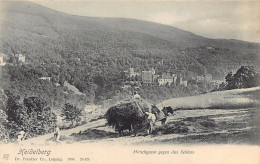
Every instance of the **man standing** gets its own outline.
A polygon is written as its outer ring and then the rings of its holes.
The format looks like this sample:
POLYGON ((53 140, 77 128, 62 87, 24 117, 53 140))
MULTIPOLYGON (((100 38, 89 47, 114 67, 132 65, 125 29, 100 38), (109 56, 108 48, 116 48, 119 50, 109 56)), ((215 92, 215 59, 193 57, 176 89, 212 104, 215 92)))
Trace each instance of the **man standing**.
POLYGON ((155 115, 151 113, 147 112, 144 113, 147 115, 147 133, 150 134, 151 134, 153 129, 153 125, 156 119, 155 115))
POLYGON ((54 139, 56 142, 60 142, 60 130, 58 126, 56 124, 56 128, 54 130, 54 139))
POLYGON ((136 92, 134 92, 134 94, 133 98, 136 99, 141 99, 140 95, 136 92))
POLYGON ((18 133, 17 142, 19 143, 24 140, 25 136, 25 132, 22 130, 18 133))

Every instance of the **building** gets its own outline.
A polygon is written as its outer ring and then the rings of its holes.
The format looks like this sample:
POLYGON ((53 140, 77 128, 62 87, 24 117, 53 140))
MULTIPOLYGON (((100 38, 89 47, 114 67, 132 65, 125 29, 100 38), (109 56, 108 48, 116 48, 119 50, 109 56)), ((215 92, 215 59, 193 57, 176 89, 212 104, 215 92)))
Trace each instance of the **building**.
POLYGON ((4 58, 2 54, 0 54, 0 66, 3 66, 7 63, 4 62, 4 58))
POLYGON ((156 83, 159 76, 160 75, 156 75, 155 72, 155 71, 152 67, 152 69, 148 71, 142 71, 142 80, 143 84, 149 84, 156 83))
POLYGON ((186 87, 187 87, 188 82, 186 81, 182 81, 182 85, 186 87))
POLYGON ((25 55, 21 54, 16 54, 17 59, 18 57, 18 62, 20 62, 24 63, 25 61, 25 55))
POLYGON ((177 76, 174 76, 173 79, 173 83, 176 84, 177 82, 177 76))
POLYGON ((152 81, 153 83, 157 83, 158 79, 160 76, 156 74, 153 74, 152 77, 152 81))
POLYGON ((4 63, 4 61, 3 56, 0 56, 0 64, 4 63))
POLYGON ((173 79, 164 79, 161 77, 159 77, 158 80, 159 86, 166 85, 171 85, 173 81, 173 79))
POLYGON ((212 83, 216 85, 219 85, 220 84, 224 81, 220 80, 211 80, 211 84, 212 83))
POLYGON ((168 73, 163 73, 158 79, 159 86, 166 85, 171 85, 173 82, 173 78, 175 75, 176 74, 172 74, 167 72, 168 73))
POLYGON ((176 81, 176 85, 182 85, 183 84, 182 77, 177 77, 176 81))
POLYGON ((139 79, 140 77, 140 73, 134 71, 134 68, 130 67, 128 71, 125 71, 126 75, 127 73, 127 78, 131 81, 135 81, 139 79))
POLYGON ((152 71, 142 71, 142 82, 145 84, 152 84, 153 80, 153 76, 152 71))
POLYGON ((130 78, 134 76, 135 76, 135 72, 133 68, 130 67, 129 72, 129 76, 130 78))
POLYGON ((155 75, 155 71, 153 67, 151 70, 152 75, 155 75))
POLYGON ((206 48, 206 49, 211 50, 215 49, 214 48, 209 46, 207 47, 206 48))
POLYGON ((124 89, 131 88, 131 85, 126 83, 125 82, 121 88, 124 89))
POLYGON ((42 80, 46 80, 50 81, 51 79, 51 77, 41 77, 38 79, 42 80))

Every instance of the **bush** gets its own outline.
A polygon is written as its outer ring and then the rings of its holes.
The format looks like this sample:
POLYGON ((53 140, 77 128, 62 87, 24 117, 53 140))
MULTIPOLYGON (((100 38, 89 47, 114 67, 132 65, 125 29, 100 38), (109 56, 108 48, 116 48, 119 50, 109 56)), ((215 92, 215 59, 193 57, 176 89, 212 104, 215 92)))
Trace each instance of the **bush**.
POLYGON ((249 88, 254 87, 260 85, 260 76, 258 72, 257 73, 253 66, 242 66, 242 67, 238 69, 236 73, 233 76, 232 72, 228 73, 226 77, 225 77, 227 84, 225 88, 226 90, 242 88, 249 88))
POLYGON ((74 122, 78 122, 77 123, 81 121, 82 111, 83 110, 81 110, 75 106, 68 103, 66 103, 62 109, 62 112, 61 116, 64 117, 64 120, 71 122, 72 126, 74 125, 74 122))

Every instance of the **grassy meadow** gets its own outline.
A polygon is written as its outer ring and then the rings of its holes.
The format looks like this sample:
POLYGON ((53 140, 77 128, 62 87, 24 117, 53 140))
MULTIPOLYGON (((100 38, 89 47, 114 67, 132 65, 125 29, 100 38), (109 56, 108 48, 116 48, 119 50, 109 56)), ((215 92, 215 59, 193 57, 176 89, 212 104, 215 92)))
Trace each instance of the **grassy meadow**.
POLYGON ((223 91, 215 92, 208 93, 196 96, 187 97, 175 98, 164 101, 156 105, 160 108, 164 106, 170 106, 174 109, 178 110, 193 109, 238 109, 247 108, 258 107, 260 104, 259 99, 260 101, 260 87, 255 87, 253 88, 239 89, 223 91))

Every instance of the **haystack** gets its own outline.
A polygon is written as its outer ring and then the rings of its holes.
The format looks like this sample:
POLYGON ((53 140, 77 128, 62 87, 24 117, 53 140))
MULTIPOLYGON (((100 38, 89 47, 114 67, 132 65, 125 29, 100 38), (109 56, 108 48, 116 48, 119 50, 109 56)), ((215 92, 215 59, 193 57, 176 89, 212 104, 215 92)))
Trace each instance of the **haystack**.
POLYGON ((144 121, 145 114, 143 113, 147 112, 151 112, 151 105, 146 102, 142 100, 130 100, 123 102, 114 106, 110 107, 105 115, 105 117, 107 120, 107 124, 114 127, 120 125, 124 125, 122 126, 128 127, 132 124, 137 124, 143 121, 144 121))

